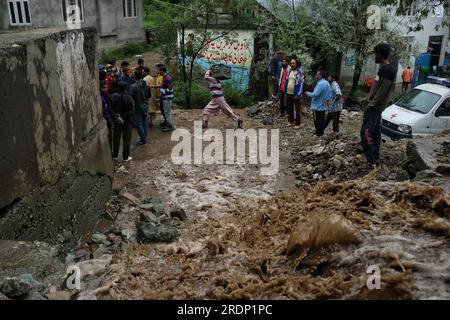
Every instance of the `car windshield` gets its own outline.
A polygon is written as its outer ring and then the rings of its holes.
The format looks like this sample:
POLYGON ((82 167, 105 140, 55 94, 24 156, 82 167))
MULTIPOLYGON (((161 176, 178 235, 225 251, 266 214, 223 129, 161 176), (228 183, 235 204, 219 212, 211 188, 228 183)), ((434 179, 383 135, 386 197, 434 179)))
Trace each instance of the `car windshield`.
POLYGON ((421 90, 416 89, 411 91, 402 97, 397 103, 398 106, 409 110, 414 111, 425 114, 429 112, 436 103, 441 97, 440 95, 432 93, 427 91, 421 90))

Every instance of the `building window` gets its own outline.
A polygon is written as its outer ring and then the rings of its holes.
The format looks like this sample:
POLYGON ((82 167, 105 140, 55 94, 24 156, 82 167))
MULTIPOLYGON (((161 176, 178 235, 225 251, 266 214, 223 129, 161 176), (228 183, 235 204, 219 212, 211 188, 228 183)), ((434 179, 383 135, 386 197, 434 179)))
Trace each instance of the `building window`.
POLYGON ((137 7, 136 0, 123 0, 123 17, 126 18, 133 18, 137 17, 137 7))
POLYGON ((29 1, 27 0, 8 0, 8 6, 10 18, 10 22, 12 26, 31 25, 31 18, 29 5, 29 1))
POLYGON ((84 11, 83 0, 62 0, 62 9, 63 21, 67 23, 68 17, 68 16, 77 21, 84 21, 84 11), (78 6, 79 10, 75 13, 73 9, 68 15, 67 9, 68 10, 70 6, 78 6))

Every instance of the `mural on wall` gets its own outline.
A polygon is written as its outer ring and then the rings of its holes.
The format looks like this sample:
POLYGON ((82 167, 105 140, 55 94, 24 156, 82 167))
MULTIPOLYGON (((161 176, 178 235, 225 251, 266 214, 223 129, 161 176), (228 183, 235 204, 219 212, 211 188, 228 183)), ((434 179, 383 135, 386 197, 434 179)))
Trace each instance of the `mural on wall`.
MULTIPOLYGON (((217 38, 225 32, 222 30, 215 30, 209 34, 211 39, 216 39, 208 43, 210 44, 202 51, 194 62, 198 65, 205 71, 212 65, 219 63, 226 64, 232 68, 232 79, 228 81, 233 83, 234 87, 243 92, 247 90, 249 86, 251 68, 254 52, 254 32, 245 30, 237 30, 224 37, 217 38)), ((187 55, 189 58, 191 49, 195 40, 195 32, 188 29, 185 44, 187 55)))

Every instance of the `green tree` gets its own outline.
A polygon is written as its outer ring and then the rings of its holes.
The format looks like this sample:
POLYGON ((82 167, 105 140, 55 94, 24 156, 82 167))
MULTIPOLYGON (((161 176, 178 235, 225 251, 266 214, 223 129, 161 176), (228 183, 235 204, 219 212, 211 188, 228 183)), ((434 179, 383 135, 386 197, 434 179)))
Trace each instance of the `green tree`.
POLYGON ((253 26, 255 19, 252 11, 256 2, 252 0, 241 0, 237 1, 227 0, 177 0, 170 1, 146 0, 146 13, 156 15, 157 29, 161 31, 156 41, 163 53, 171 56, 175 55, 180 58, 180 68, 183 85, 182 90, 185 96, 185 107, 190 108, 192 95, 192 83, 194 79, 194 70, 195 62, 211 42, 221 39, 232 42, 235 37, 234 31, 240 28, 253 26), (220 22, 220 29, 214 29, 220 22), (156 11, 159 13, 150 13, 152 11, 156 11))

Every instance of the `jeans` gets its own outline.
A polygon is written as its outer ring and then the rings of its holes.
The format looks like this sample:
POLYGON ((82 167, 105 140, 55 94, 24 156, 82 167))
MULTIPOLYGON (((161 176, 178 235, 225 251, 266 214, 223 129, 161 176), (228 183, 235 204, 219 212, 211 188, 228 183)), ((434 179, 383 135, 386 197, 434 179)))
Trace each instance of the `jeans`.
POLYGON ((282 116, 285 115, 287 110, 286 109, 286 95, 284 91, 280 91, 280 112, 282 116))
POLYGON ((164 99, 162 100, 163 108, 163 113, 165 121, 167 122, 169 127, 172 127, 172 100, 170 99, 164 99))
POLYGON ((313 112, 315 129, 316 129, 316 136, 320 137, 324 135, 325 125, 325 111, 318 111, 314 110, 313 112))
POLYGON ((121 124, 114 123, 113 134, 113 157, 118 159, 121 137, 123 140, 123 150, 122 154, 124 160, 128 159, 130 152, 130 147, 132 132, 132 126, 131 122, 127 121, 120 125, 121 124))
POLYGON ((361 137, 363 149, 366 156, 368 162, 372 164, 379 160, 380 156, 381 134, 381 112, 364 110, 362 129, 361 127, 361 137))
POLYGON ((148 114, 146 113, 135 113, 133 116, 133 124, 134 126, 137 130, 140 138, 140 142, 146 144, 147 142, 147 136, 148 132, 147 128, 148 114))
POLYGON ((338 112, 327 113, 325 122, 325 126, 324 128, 325 130, 331 121, 333 122, 333 131, 337 133, 339 132, 339 126, 340 116, 341 112, 340 111, 338 112))
POLYGON ((277 97, 276 96, 278 95, 279 87, 279 78, 277 77, 276 76, 273 84, 273 96, 277 97))
POLYGON ((295 99, 293 94, 287 94, 286 97, 288 115, 288 119, 289 123, 293 124, 296 126, 300 126, 301 122, 301 100, 299 99, 295 99))

